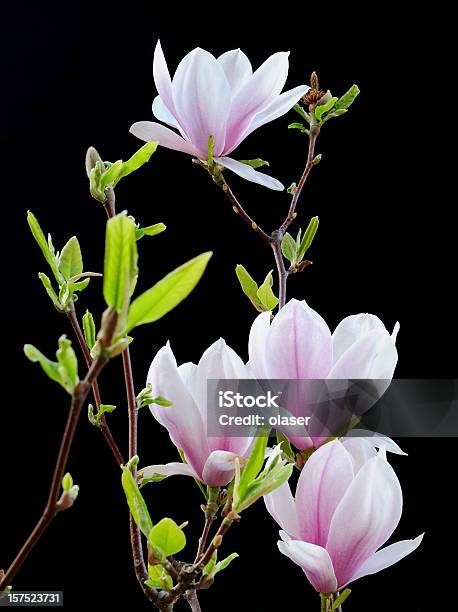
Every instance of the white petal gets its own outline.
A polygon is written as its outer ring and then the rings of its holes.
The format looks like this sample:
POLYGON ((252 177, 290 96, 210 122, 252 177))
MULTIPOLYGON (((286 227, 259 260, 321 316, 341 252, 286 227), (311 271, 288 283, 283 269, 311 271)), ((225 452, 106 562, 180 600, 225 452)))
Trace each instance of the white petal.
POLYGON ((221 157, 216 159, 217 162, 248 181, 259 184, 274 190, 280 191, 284 190, 284 185, 274 178, 257 171, 247 164, 240 162, 228 157, 221 157))
POLYGON ((167 477, 175 475, 184 475, 199 478, 196 473, 189 464, 177 462, 171 462, 171 463, 160 465, 153 465, 142 468, 139 472, 139 477, 142 479, 147 479, 153 477, 156 473, 167 477))
MULTIPOLYGON (((300 99, 310 88, 306 85, 301 85, 280 95, 263 111, 255 115, 243 136, 244 139, 255 130, 260 127, 286 114, 300 99)), ((232 151, 226 151, 226 153, 230 153, 232 151)))
POLYGON ((263 312, 257 316, 252 325, 249 337, 249 351, 250 367, 257 379, 261 379, 269 378, 266 367, 266 346, 268 334, 270 327, 271 312, 263 312))
POLYGON ((201 159, 206 159, 208 154, 208 143, 210 135, 214 137, 214 156, 221 155, 224 149, 226 125, 230 110, 231 90, 223 68, 213 55, 202 49, 198 48, 188 54, 180 63, 174 76, 172 87, 174 104, 176 109, 176 117, 189 139, 199 151, 201 159))
POLYGON ((153 73, 156 88, 164 103, 170 113, 174 113, 175 111, 172 95, 172 88, 170 75, 159 39, 154 52, 153 73))
POLYGON ((159 95, 154 98, 152 108, 153 113, 156 119, 173 127, 180 130, 181 129, 178 122, 174 116, 169 110, 162 100, 159 95))
POLYGON ((252 69, 250 61, 244 53, 239 49, 235 49, 224 53, 217 58, 217 60, 222 66, 225 72, 228 81, 231 88, 232 95, 233 97, 252 75, 252 69))
POLYGON ((383 434, 376 432, 368 432, 364 430, 354 429, 347 434, 347 440, 355 438, 363 439, 374 447, 376 448, 385 447, 386 451, 405 456, 408 456, 393 439, 383 434))
POLYGON ((285 530, 289 537, 295 538, 299 538, 299 526, 295 502, 291 492, 290 485, 286 482, 278 488, 268 495, 264 497, 265 504, 268 511, 281 528, 285 530))
POLYGON ((189 154, 199 158, 199 153, 195 147, 173 131, 158 123, 145 121, 135 122, 131 127, 130 131, 133 135, 145 141, 158 141, 161 146, 189 154))
POLYGON ((333 341, 334 363, 341 357, 343 353, 347 350, 358 340, 374 330, 386 331, 384 324, 377 316, 365 313, 349 316, 343 319, 336 328, 332 336, 333 341))
POLYGON ((331 559, 328 553, 324 548, 305 542, 294 540, 286 541, 278 541, 278 547, 281 552, 288 557, 303 569, 308 579, 317 592, 324 593, 332 593, 336 591, 338 586, 331 559))
POLYGON ((367 439, 359 437, 345 437, 340 440, 345 449, 350 455, 352 459, 355 475, 368 460, 377 455, 376 447, 367 439))
POLYGON ((352 582, 364 576, 376 573, 396 563, 411 553, 419 547, 422 541, 424 534, 423 534, 412 540, 406 540, 397 542, 376 552, 373 556, 363 563, 349 581, 352 582))

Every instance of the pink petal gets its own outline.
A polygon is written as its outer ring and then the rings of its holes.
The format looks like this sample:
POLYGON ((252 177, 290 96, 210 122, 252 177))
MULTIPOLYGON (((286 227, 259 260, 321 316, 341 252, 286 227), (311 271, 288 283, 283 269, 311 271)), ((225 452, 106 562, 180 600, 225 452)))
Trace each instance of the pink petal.
POLYGON ((411 553, 419 547, 422 541, 424 534, 423 534, 412 540, 405 540, 397 542, 376 552, 376 553, 363 563, 349 581, 352 582, 364 576, 376 573, 396 563, 411 553))
POLYGON ((212 487, 221 486, 225 486, 230 483, 234 476, 235 468, 234 462, 237 455, 228 451, 214 450, 208 457, 203 470, 203 482, 212 487))
POLYGON ((322 593, 334 593, 337 589, 337 582, 331 559, 325 549, 310 543, 294 540, 284 542, 279 540, 278 545, 279 550, 302 568, 308 579, 317 592, 322 593))
POLYGON ((266 350, 267 369, 270 378, 283 379, 320 379, 327 377, 332 361, 331 333, 326 323, 318 313, 307 305, 305 301, 300 301, 292 299, 276 315, 271 325, 266 350))
POLYGON ((332 336, 334 356, 334 363, 357 341, 365 336, 373 330, 386 331, 384 324, 377 316, 369 314, 363 314, 352 315, 343 319, 336 328, 332 336))
POLYGON ((339 441, 334 441, 326 444, 313 453, 304 466, 299 479, 296 492, 296 504, 299 521, 301 539, 322 546, 326 546, 329 529, 336 508, 353 480, 354 475, 351 457, 339 441))
POLYGON ((269 377, 267 372, 266 361, 266 346, 268 335, 270 328, 271 312, 263 312, 257 316, 252 325, 249 337, 249 363, 255 377, 259 379, 265 379, 269 377))
POLYGON ((172 86, 174 103, 176 110, 175 116, 190 140, 199 151, 199 157, 207 160, 209 136, 214 136, 214 155, 218 156, 223 152, 225 141, 226 125, 230 109, 231 92, 229 84, 222 66, 212 55, 203 49, 197 48, 190 52, 180 63, 174 76, 172 86))
POLYGON ((171 79, 163 51, 159 39, 154 52, 153 71, 154 81, 158 92, 163 102, 171 114, 175 115, 175 109, 173 101, 171 79))
POLYGON ((340 439, 341 443, 350 456, 353 462, 354 473, 356 474, 368 460, 377 455, 376 447, 366 439, 357 437, 347 437, 340 439))
POLYGON ((184 382, 177 367, 174 355, 169 346, 164 346, 156 355, 151 365, 148 375, 147 380, 152 386, 152 390, 155 395, 160 395, 172 402, 172 406, 163 407, 156 404, 150 405, 151 414, 167 429, 174 445, 183 451, 187 461, 197 474, 201 474, 209 452, 206 436, 206 424, 202 418, 200 411, 184 382))
POLYGON ((273 190, 281 191, 285 188, 278 180, 263 173, 257 171, 252 167, 247 164, 240 162, 228 157, 222 157, 215 159, 218 163, 227 168, 236 174, 247 180, 267 187, 273 190))
POLYGON ((223 68, 231 89, 232 96, 234 96, 252 75, 252 69, 250 61, 244 53, 239 49, 235 49, 224 53, 217 58, 217 60, 223 68))
POLYGON ((189 154, 196 157, 200 155, 196 148, 190 143, 185 140, 180 136, 171 130, 155 122, 141 121, 135 123, 131 126, 130 131, 133 135, 145 141, 158 141, 161 146, 171 149, 189 154))
POLYGON ((226 140, 226 151, 232 151, 240 142, 253 117, 267 108, 272 101, 279 95, 286 81, 289 64, 288 59, 289 53, 280 52, 272 55, 262 64, 240 89, 232 102, 228 125, 226 140))
POLYGON ((337 507, 330 525, 328 541, 326 547, 332 559, 339 586, 347 583, 359 567, 373 555, 377 549, 384 544, 391 535, 399 522, 402 510, 402 492, 397 476, 386 460, 384 452, 368 460, 359 471, 337 507))
POLYGON ((274 519, 287 533, 289 537, 299 539, 299 526, 295 502, 291 492, 290 485, 286 482, 278 488, 268 495, 263 498, 268 511, 274 519))
MULTIPOLYGON (((329 378, 340 379, 379 379, 385 381, 389 381, 392 379, 398 358, 397 350, 393 341, 387 331, 381 331, 378 329, 374 329, 358 339, 345 351, 335 363, 329 374, 329 378)), ((385 391, 384 387, 381 392, 385 391)))
MULTIPOLYGON (((265 110, 255 115, 243 135, 243 139, 260 127, 286 114, 300 99, 310 88, 308 85, 301 85, 278 96, 274 100, 265 110)), ((227 154, 231 153, 231 149, 225 153, 227 153, 227 154)), ((238 142, 232 149, 239 144, 238 142)))
POLYGON ((152 477, 156 474, 160 474, 167 477, 175 475, 185 475, 200 479, 199 477, 190 465, 188 464, 177 462, 171 462, 171 463, 160 465, 153 465, 142 468, 139 472, 139 476, 143 479, 147 479, 152 477))
POLYGON ((161 96, 156 96, 153 101, 152 110, 154 115, 158 120, 179 130, 181 129, 178 122, 173 114, 169 110, 160 97, 161 96))

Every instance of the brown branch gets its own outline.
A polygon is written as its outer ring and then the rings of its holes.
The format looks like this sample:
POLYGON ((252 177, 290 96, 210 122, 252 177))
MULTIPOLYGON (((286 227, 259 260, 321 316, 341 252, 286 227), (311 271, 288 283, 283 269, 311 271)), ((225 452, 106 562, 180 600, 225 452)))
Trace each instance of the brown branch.
POLYGON ((185 597, 190 607, 193 612, 201 612, 201 608, 198 599, 197 594, 195 589, 191 589, 186 592, 185 597))
MULTIPOLYGON (((87 365, 89 369, 93 361, 78 320, 73 302, 71 302, 69 311, 66 313, 76 336, 87 365)), ((100 421, 100 430, 113 454, 115 461, 118 466, 125 464, 123 457, 115 441, 107 422, 104 414, 102 414, 100 421)), ((93 395, 98 410, 102 402, 97 379, 93 381, 92 387, 93 395)))
POLYGON ((65 472, 76 429, 83 406, 94 382, 108 361, 105 350, 111 343, 116 323, 117 316, 114 311, 108 310, 105 314, 99 339, 101 349, 100 354, 92 363, 84 379, 76 385, 71 401, 70 408, 56 463, 46 506, 40 518, 24 544, 0 581, 0 592, 4 590, 12 581, 47 528, 61 509, 59 504, 63 477, 65 472))

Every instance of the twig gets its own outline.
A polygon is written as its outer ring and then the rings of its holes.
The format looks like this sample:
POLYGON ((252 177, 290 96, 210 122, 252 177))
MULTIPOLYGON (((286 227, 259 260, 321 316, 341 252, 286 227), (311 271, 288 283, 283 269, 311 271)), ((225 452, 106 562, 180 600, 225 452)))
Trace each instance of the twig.
MULTIPOLYGON (((88 348, 78 320, 73 302, 72 301, 67 316, 77 338, 88 368, 90 367, 93 361, 90 352, 88 348)), ((104 414, 102 414, 100 421, 100 430, 113 454, 117 465, 119 466, 126 463, 115 441, 107 422, 104 414)), ((92 387, 93 395, 98 410, 102 402, 97 379, 93 381, 92 387)))
POLYGON ((61 491, 62 481, 82 408, 94 382, 108 360, 104 349, 110 346, 116 323, 117 316, 115 311, 109 310, 104 318, 100 339, 101 350, 99 355, 92 363, 84 379, 76 385, 71 401, 70 408, 56 463, 46 506, 40 518, 31 533, 6 572, 0 582, 0 593, 10 584, 38 541, 59 511, 59 500, 61 491))
POLYGON ((190 607, 193 612, 201 612, 201 608, 198 599, 197 594, 195 589, 191 589, 186 592, 185 597, 190 607))

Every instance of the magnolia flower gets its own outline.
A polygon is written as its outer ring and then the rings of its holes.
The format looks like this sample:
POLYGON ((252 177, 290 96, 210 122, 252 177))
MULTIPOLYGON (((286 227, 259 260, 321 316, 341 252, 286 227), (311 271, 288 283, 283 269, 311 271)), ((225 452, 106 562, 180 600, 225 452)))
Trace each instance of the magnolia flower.
POLYGON ((163 347, 156 355, 150 368, 147 379, 155 392, 171 401, 172 405, 167 407, 151 404, 150 409, 155 419, 166 428, 174 445, 183 452, 186 463, 177 462, 146 467, 141 470, 141 478, 146 479, 156 474, 168 476, 178 474, 191 476, 210 486, 225 486, 234 478, 234 461, 236 457, 242 458, 242 464, 249 451, 253 440, 249 437, 207 437, 207 379, 245 379, 250 376, 244 363, 237 354, 221 339, 208 348, 204 353, 198 364, 186 363, 178 367, 172 351, 169 345, 163 347))
POLYGON ((162 146, 189 154, 203 161, 207 161, 210 136, 214 138, 213 156, 216 162, 248 180, 276 190, 282 190, 283 186, 279 181, 255 170, 251 166, 228 157, 248 135, 261 126, 283 115, 290 110, 309 89, 308 85, 302 85, 281 94, 288 75, 288 52, 280 52, 273 54, 253 73, 249 58, 239 49, 229 51, 216 58, 210 53, 200 48, 194 49, 182 59, 172 80, 167 65, 159 40, 155 50, 153 68, 154 80, 158 94, 153 103, 153 113, 158 120, 178 130, 180 135, 158 123, 143 121, 133 124, 129 131, 144 141, 158 141, 162 146))
POLYGON ((334 593, 356 579, 375 573, 394 564, 413 551, 420 545, 423 534, 413 540, 400 541, 385 548, 378 550, 390 537, 398 524, 402 511, 402 491, 396 474, 388 463, 383 448, 378 453, 368 441, 360 439, 334 441, 326 444, 313 453, 301 472, 294 499, 288 482, 264 498, 268 511, 282 528, 278 545, 281 552, 301 567, 314 588, 321 593, 334 593))
MULTIPOLYGON (((259 379, 286 379, 301 380, 308 379, 381 379, 385 381, 391 380, 396 366, 398 357, 395 342, 399 324, 396 325, 391 336, 378 316, 367 314, 352 315, 342 320, 332 334, 324 319, 304 301, 292 299, 278 313, 271 323, 271 312, 261 313, 255 320, 252 326, 249 339, 249 363, 254 376, 259 379)), ((304 428, 304 436, 288 436, 298 449, 304 450, 313 446, 316 441, 308 436, 304 428)), ((304 404, 298 401, 296 406, 287 406, 299 415, 304 404)))

